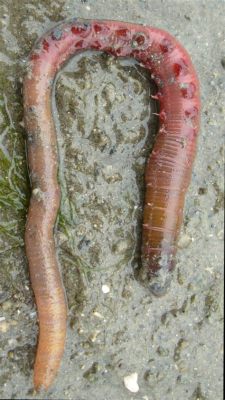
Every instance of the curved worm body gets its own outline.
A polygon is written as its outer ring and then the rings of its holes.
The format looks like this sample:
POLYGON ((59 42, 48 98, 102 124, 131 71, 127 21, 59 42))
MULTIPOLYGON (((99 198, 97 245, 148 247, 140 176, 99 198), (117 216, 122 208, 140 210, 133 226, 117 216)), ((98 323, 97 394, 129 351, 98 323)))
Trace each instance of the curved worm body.
POLYGON ((32 284, 37 304, 40 328, 37 353, 34 370, 34 385, 37 390, 43 387, 47 389, 51 385, 59 367, 65 345, 67 310, 63 287, 57 263, 53 230, 60 202, 60 191, 57 179, 58 164, 56 132, 52 115, 52 104, 51 100, 53 83, 57 72, 70 57, 81 51, 88 50, 99 50, 118 57, 133 57, 151 72, 151 76, 158 86, 158 93, 155 97, 159 102, 160 111, 159 115, 160 125, 153 151, 148 160, 146 170, 146 192, 143 221, 142 262, 151 277, 162 277, 162 281, 152 284, 152 289, 157 295, 164 291, 165 278, 173 267, 177 239, 182 221, 184 199, 190 180, 196 147, 196 140, 199 128, 200 101, 198 80, 189 56, 179 43, 169 34, 164 31, 151 27, 114 21, 102 21, 73 19, 59 24, 44 35, 38 42, 30 54, 24 84, 24 101, 25 123, 27 133, 28 159, 32 189, 25 236, 26 251, 28 259, 32 284))

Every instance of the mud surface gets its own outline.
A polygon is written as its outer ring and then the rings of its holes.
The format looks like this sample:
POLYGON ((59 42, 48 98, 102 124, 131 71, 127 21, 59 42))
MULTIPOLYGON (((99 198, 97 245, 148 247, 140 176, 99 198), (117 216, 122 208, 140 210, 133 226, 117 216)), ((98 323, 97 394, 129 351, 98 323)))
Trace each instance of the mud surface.
POLYGON ((0 369, 0 399, 28 399, 35 398, 87 400, 162 400, 222 400, 223 236, 223 152, 225 105, 225 34, 224 25, 225 3, 221 1, 196 1, 98 0, 18 1, 0 0, 0 86, 0 369), (26 163, 21 85, 27 56, 35 40, 56 22, 71 16, 114 19, 153 25, 169 31, 178 38, 191 54, 200 78, 202 99, 202 125, 198 151, 191 184, 186 200, 185 214, 177 258, 177 264, 170 291, 162 298, 154 298, 137 279, 136 272, 140 266, 140 240, 144 187, 144 169, 147 156, 152 146, 157 125, 155 103, 149 104, 149 95, 155 91, 145 70, 130 60, 120 60, 97 53, 85 53, 74 58, 60 73, 56 82, 54 116, 59 131, 60 168, 59 177, 63 193, 56 233, 57 244, 62 273, 68 300, 69 316, 67 345, 61 369, 54 387, 46 394, 34 394, 32 387, 32 371, 38 330, 36 310, 25 257, 23 236, 29 197, 29 181, 26 163), (138 376, 139 391, 134 395, 123 384, 124 377, 136 372, 138 376))

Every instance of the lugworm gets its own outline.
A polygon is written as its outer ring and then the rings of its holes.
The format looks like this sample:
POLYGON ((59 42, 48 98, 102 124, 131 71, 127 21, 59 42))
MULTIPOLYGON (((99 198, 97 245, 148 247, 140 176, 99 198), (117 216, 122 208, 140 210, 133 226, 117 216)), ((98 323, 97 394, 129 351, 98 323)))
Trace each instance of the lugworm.
POLYGON ((181 225, 185 195, 190 181, 199 127, 200 104, 198 79, 189 56, 177 40, 165 31, 147 26, 115 21, 106 21, 73 19, 59 24, 48 32, 39 40, 30 54, 24 81, 24 111, 27 136, 28 160, 32 190, 26 226, 25 241, 32 285, 35 295, 39 317, 40 331, 34 371, 34 385, 37 390, 41 388, 48 389, 52 383, 58 370, 64 349, 66 331, 67 309, 63 287, 57 263, 53 230, 60 203, 60 191, 57 178, 58 166, 57 143, 56 133, 52 113, 52 88, 57 72, 70 57, 81 51, 88 50, 102 51, 117 57, 132 57, 149 71, 158 88, 158 93, 154 97, 158 100, 160 110, 159 115, 160 125, 153 150, 148 160, 146 168, 146 190, 143 223, 142 252, 142 262, 150 276, 162 277, 161 281, 151 284, 152 291, 159 294, 164 291, 165 278, 173 267, 177 240, 181 225))

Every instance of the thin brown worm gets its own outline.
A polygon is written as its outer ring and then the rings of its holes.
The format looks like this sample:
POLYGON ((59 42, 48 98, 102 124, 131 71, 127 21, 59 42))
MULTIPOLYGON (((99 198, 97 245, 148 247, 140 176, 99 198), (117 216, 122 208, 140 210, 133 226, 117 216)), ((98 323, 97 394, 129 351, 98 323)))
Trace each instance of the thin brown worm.
POLYGON ((142 247, 142 262, 149 275, 161 279, 151 284, 151 290, 156 294, 162 294, 165 290, 168 273, 173 267, 177 240, 182 220, 185 195, 190 182, 199 126, 200 105, 198 80, 189 56, 177 40, 165 31, 151 27, 115 21, 104 21, 73 19, 59 24, 44 35, 36 44, 29 57, 26 75, 24 79, 24 103, 25 123, 27 134, 28 160, 32 189, 25 236, 26 252, 29 264, 31 280, 37 304, 40 328, 37 353, 34 370, 34 385, 37 390, 41 388, 48 389, 51 385, 59 368, 64 349, 66 334, 67 309, 62 281, 60 276, 56 254, 53 230, 60 203, 60 191, 57 178, 58 168, 57 139, 52 113, 52 88, 57 72, 70 57, 81 51, 88 50, 99 50, 118 57, 132 57, 151 72, 151 77, 158 86, 158 93, 154 97, 158 100, 160 109, 159 117, 160 125, 153 150, 148 160, 146 170, 146 191, 144 213, 142 247))

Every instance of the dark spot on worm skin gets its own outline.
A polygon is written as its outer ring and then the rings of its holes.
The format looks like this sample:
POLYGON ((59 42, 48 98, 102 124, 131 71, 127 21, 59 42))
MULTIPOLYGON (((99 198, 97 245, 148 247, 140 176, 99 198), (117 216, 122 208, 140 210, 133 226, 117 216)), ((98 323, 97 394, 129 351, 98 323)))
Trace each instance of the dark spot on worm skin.
POLYGON ((116 55, 120 55, 122 50, 123 49, 120 48, 116 49, 116 55))
POLYGON ((47 85, 51 88, 53 86, 54 80, 55 79, 49 79, 49 85, 47 85))
POLYGON ((83 46, 84 41, 82 40, 78 41, 75 45, 75 47, 80 48, 84 47, 83 46))
POLYGON ((185 116, 190 119, 194 119, 193 118, 197 117, 198 113, 199 112, 197 107, 194 106, 186 110, 185 111, 185 116))
POLYGON ((106 25, 102 25, 95 23, 92 27, 95 34, 97 35, 101 34, 102 38, 107 35, 110 31, 110 28, 106 25))
POLYGON ((35 188, 40 187, 40 179, 38 175, 32 172, 31 171, 29 175, 30 179, 31 183, 32 183, 32 187, 35 188))
POLYGON ((47 40, 45 38, 42 43, 43 45, 43 49, 46 51, 50 50, 49 49, 49 44, 47 40))
POLYGON ((71 28, 71 32, 74 34, 78 34, 83 31, 82 30, 79 26, 78 26, 74 26, 71 28))
POLYGON ((142 49, 143 47, 146 43, 147 42, 145 34, 141 32, 139 32, 134 35, 133 35, 131 43, 131 47, 134 48, 138 48, 142 49))
POLYGON ((71 31, 73 34, 77 34, 82 35, 82 33, 87 33, 85 32, 89 29, 87 28, 90 27, 90 24, 84 23, 80 24, 77 24, 71 27, 71 31))
POLYGON ((38 131, 34 131, 32 132, 28 132, 27 135, 27 141, 28 145, 38 145, 40 142, 40 133, 38 131))
POLYGON ((31 106, 27 108, 27 112, 31 113, 35 113, 35 109, 36 111, 35 106, 31 106))
POLYGON ((34 144, 35 142, 35 134, 32 132, 28 132, 27 135, 27 142, 30 144, 34 144))
POLYGON ((98 24, 94 24, 93 27, 94 32, 96 33, 100 33, 103 29, 103 27, 102 26, 98 24))
POLYGON ((118 30, 117 31, 116 29, 115 34, 117 37, 126 38, 129 36, 130 31, 128 29, 124 28, 118 30))
POLYGON ((155 81, 156 83, 159 88, 163 88, 164 87, 164 83, 162 79, 159 77, 155 77, 155 81))
POLYGON ((40 58, 40 54, 38 53, 33 52, 30 57, 30 60, 33 61, 38 60, 40 58))
POLYGON ((30 145, 34 143, 34 138, 32 133, 27 133, 27 139, 28 145, 30 145))
POLYGON ((178 62, 174 63, 173 68, 173 70, 176 78, 177 77, 182 76, 186 74, 188 70, 188 68, 186 62, 182 59, 178 62))
POLYGON ((159 46, 162 53, 168 53, 172 51, 174 47, 173 46, 172 44, 168 39, 164 38, 160 44, 159 46))
POLYGON ((104 48, 104 51, 109 54, 115 56, 116 54, 116 49, 112 47, 106 47, 108 48, 104 48))

